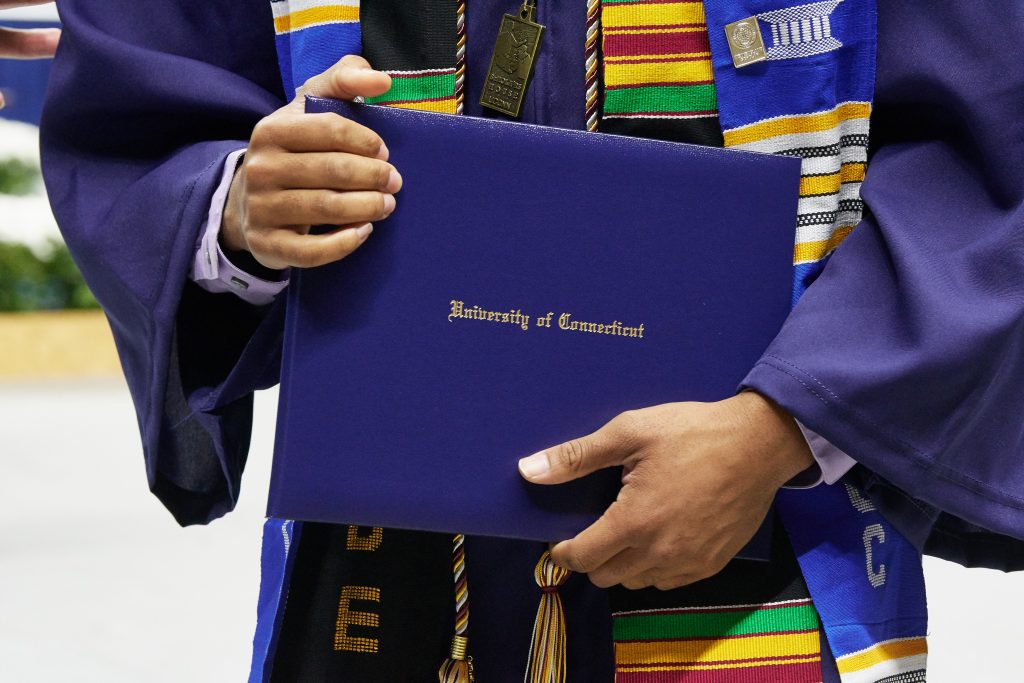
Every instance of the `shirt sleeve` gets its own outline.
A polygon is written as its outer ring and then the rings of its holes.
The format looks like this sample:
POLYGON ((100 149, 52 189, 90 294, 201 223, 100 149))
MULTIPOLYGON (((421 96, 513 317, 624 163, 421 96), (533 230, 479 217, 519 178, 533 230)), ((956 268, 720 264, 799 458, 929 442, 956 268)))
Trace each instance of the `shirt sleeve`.
POLYGON ((51 73, 41 130, 43 171, 54 212, 72 255, 108 317, 137 414, 149 486, 181 524, 205 523, 230 511, 236 503, 250 439, 253 391, 277 382, 283 321, 283 300, 256 307, 232 295, 207 292, 189 278, 201 232, 208 223, 213 194, 223 182, 225 158, 246 146, 256 122, 285 104, 277 64, 270 4, 262 0, 204 3, 141 3, 136 0, 63 0, 58 7, 65 31, 51 73))
POLYGON ((278 294, 286 288, 289 281, 286 276, 279 280, 269 280, 258 277, 234 265, 221 248, 219 238, 224 209, 235 172, 245 150, 232 151, 225 160, 220 182, 213 194, 205 227, 201 233, 190 275, 191 279, 203 289, 212 293, 231 293, 248 303, 259 306, 271 304, 278 294))
POLYGON ((1024 5, 989 0, 972 3, 918 2, 878 3, 878 66, 871 152, 862 191, 866 214, 792 312, 775 341, 743 382, 786 408, 797 419, 864 465, 854 469, 875 505, 910 540, 926 552, 964 564, 1009 569, 1024 568, 1024 390, 1024 121, 1024 41, 1009 41, 994 49, 991 36, 1004 34, 1007 26, 1024 26, 1024 5))
POLYGON ((809 428, 797 421, 798 426, 816 462, 804 472, 788 482, 784 488, 811 488, 823 483, 831 485, 839 481, 856 463, 849 455, 809 428))

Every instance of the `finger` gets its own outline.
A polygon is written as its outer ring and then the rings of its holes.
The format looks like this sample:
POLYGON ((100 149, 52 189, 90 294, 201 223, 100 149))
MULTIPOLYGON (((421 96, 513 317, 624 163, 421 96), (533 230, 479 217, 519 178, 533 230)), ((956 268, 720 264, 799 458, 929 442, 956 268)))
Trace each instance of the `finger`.
POLYGON ((0 9, 15 7, 19 7, 44 4, 50 4, 54 0, 0 0, 0 9))
POLYGON ((639 576, 643 576, 651 570, 650 560, 640 548, 627 548, 610 558, 604 563, 589 572, 588 577, 594 585, 605 588, 620 584, 625 585, 626 582, 639 576))
POLYGON ((310 268, 341 260, 353 252, 366 241, 373 229, 372 224, 367 223, 359 226, 344 228, 324 234, 306 234, 302 232, 283 229, 274 230, 249 236, 249 244, 255 258, 268 267, 280 269, 286 267, 310 268))
POLYGON ((402 188, 402 179, 394 167, 383 161, 345 153, 307 153, 286 155, 271 169, 265 171, 257 166, 247 168, 247 183, 250 188, 357 190, 374 190, 394 194, 402 188))
POLYGON ((19 30, 0 28, 0 58, 33 59, 49 58, 54 56, 61 33, 59 29, 39 29, 19 30))
POLYGON ((612 558, 630 547, 631 535, 620 519, 618 509, 619 503, 613 503, 600 519, 572 539, 558 543, 551 549, 552 560, 559 566, 581 573, 589 573, 608 562, 612 558))
POLYGON ((386 73, 374 70, 365 59, 356 55, 348 55, 324 72, 308 80, 297 92, 297 101, 303 96, 311 96, 350 100, 359 97, 373 97, 385 94, 391 87, 391 78, 386 73))
POLYGON ((624 413, 589 435, 568 441, 521 459, 518 464, 521 475, 532 483, 543 484, 555 484, 564 483, 587 475, 601 469, 622 464, 636 449, 637 440, 631 430, 626 428, 624 413))
POLYGON ((394 210, 396 203, 393 195, 372 191, 335 192, 328 190, 284 190, 273 194, 266 204, 255 198, 250 200, 250 214, 258 225, 342 225, 371 222, 385 218, 394 210))
POLYGON ((700 578, 691 574, 678 574, 665 578, 660 578, 652 585, 659 590, 665 591, 677 589, 695 582, 700 578))
POLYGON ((332 113, 271 116, 259 123, 253 133, 253 141, 267 144, 292 152, 338 152, 355 154, 371 158, 387 159, 387 149, 379 135, 367 127, 332 113))
POLYGON ((631 590, 640 590, 654 586, 657 580, 654 576, 647 574, 638 574, 623 580, 620 584, 625 588, 631 590))

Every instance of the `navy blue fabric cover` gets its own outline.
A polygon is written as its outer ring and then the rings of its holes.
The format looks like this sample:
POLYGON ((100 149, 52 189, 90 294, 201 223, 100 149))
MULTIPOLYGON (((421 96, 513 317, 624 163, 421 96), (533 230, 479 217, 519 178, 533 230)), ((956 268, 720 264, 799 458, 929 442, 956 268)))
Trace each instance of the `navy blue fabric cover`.
POLYGON ((617 469, 554 488, 527 484, 517 473, 518 458, 593 430, 624 410, 675 401, 726 399, 778 331, 790 308, 792 218, 796 211, 800 163, 795 158, 309 98, 307 112, 336 112, 380 133, 405 181, 397 209, 355 254, 335 264, 296 273, 290 285, 279 422, 268 515, 281 518, 555 541, 572 537, 597 520, 618 493, 617 469), (513 323, 452 317, 455 307, 515 314, 513 323), (633 337, 570 329, 587 322, 631 328, 633 337))

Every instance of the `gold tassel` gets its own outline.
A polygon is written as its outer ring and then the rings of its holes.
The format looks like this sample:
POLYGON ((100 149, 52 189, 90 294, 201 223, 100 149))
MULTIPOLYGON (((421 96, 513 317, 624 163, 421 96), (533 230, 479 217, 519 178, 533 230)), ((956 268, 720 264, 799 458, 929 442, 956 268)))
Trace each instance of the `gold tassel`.
POLYGON ((467 656, 467 637, 456 635, 452 641, 450 657, 444 662, 439 670, 439 683, 473 683, 474 677, 472 659, 467 656))
POLYGON ((562 601, 557 589, 567 581, 572 572, 556 565, 546 550, 537 563, 535 570, 535 580, 543 591, 534 626, 526 679, 527 683, 564 683, 566 679, 566 628, 564 611, 562 601))

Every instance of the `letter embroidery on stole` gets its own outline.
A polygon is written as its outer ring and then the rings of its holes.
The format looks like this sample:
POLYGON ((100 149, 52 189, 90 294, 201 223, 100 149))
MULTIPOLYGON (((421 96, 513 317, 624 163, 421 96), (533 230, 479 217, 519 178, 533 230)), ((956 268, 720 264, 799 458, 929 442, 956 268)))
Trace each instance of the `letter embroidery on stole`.
POLYGON ((340 596, 334 641, 334 649, 355 652, 371 653, 376 654, 379 648, 378 638, 355 636, 350 635, 348 631, 349 626, 379 628, 380 617, 376 612, 358 611, 351 608, 351 602, 358 601, 381 603, 381 592, 379 588, 364 586, 343 586, 340 596))
MULTIPOLYGON (((377 638, 354 636, 348 630, 350 626, 380 628, 380 615, 374 612, 352 610, 351 605, 353 601, 375 602, 379 604, 381 600, 381 588, 366 586, 343 586, 340 595, 334 641, 334 650, 376 654, 379 648, 379 642, 377 638)), ((346 551, 374 552, 379 549, 383 540, 383 529, 379 527, 372 527, 369 535, 362 535, 358 526, 351 525, 347 527, 346 551)))
POLYGON ((348 526, 346 545, 346 549, 352 551, 376 551, 381 545, 383 538, 383 529, 380 527, 373 527, 369 535, 365 535, 360 534, 360 527, 356 526, 348 526))

